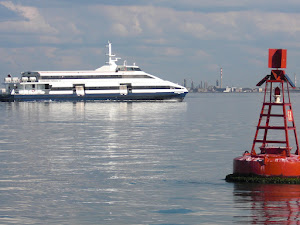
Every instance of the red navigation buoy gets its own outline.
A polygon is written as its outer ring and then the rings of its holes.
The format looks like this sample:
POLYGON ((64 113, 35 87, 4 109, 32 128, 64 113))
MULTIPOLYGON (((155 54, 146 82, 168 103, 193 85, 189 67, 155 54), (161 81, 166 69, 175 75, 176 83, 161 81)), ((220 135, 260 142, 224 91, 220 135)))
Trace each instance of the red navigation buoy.
POLYGON ((286 49, 269 49, 269 68, 276 68, 275 70, 271 70, 271 74, 264 77, 256 86, 260 86, 265 83, 264 99, 251 151, 247 151, 240 157, 233 159, 233 174, 228 175, 226 178, 227 181, 242 181, 255 182, 259 180, 252 177, 269 178, 273 178, 271 181, 279 182, 276 178, 280 178, 282 183, 282 178, 290 178, 294 179, 293 183, 300 183, 300 159, 298 142, 295 123, 293 115, 292 106, 290 99, 289 86, 295 89, 295 86, 284 70, 278 68, 286 68, 286 49), (293 133, 294 141, 293 144, 288 136, 293 133), (291 153, 293 145, 296 148, 295 153, 291 153))

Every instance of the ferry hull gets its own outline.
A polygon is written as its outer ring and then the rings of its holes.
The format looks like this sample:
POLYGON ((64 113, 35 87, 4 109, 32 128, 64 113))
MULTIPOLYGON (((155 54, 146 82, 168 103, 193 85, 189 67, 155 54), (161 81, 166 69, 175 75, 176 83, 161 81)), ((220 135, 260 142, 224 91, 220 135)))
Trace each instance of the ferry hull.
POLYGON ((1 94, 0 97, 0 102, 13 102, 14 100, 14 96, 12 95, 5 94, 1 94))
POLYGON ((131 93, 126 95, 114 94, 86 94, 82 96, 79 96, 75 94, 69 95, 0 95, 0 101, 4 102, 25 101, 98 101, 96 100, 103 101, 108 100, 115 101, 154 101, 173 100, 182 101, 187 93, 179 93, 181 94, 173 93, 141 93, 137 94, 131 93))

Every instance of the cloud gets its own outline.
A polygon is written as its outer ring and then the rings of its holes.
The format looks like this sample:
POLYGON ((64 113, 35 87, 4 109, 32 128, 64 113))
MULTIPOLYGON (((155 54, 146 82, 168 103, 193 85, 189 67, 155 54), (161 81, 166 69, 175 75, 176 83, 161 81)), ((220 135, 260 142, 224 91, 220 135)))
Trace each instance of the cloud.
POLYGON ((271 34, 285 32, 290 35, 298 34, 300 30, 300 15, 296 14, 271 12, 252 11, 246 10, 247 11, 207 12, 207 13, 191 11, 179 11, 174 9, 168 8, 149 6, 115 6, 97 5, 88 9, 94 13, 105 14, 105 17, 108 21, 111 33, 125 37, 141 37, 146 38, 151 36, 157 38, 169 39, 167 37, 172 35, 184 37, 188 36, 196 39, 205 40, 213 39, 218 40, 255 40, 256 36, 267 36, 271 34))
MULTIPOLYGON (((0 30, 3 38, 7 41, 7 36, 15 35, 13 37, 9 37, 15 45, 29 45, 38 44, 42 45, 44 44, 49 45, 69 44, 78 44, 83 42, 81 29, 79 29, 77 25, 79 22, 74 23, 75 20, 73 18, 69 19, 74 15, 68 14, 58 9, 53 12, 49 13, 49 8, 48 10, 44 8, 40 9, 35 7, 19 5, 14 3, 10 1, 1 1, 0 5, 4 6, 6 9, 18 15, 17 19, 7 17, 0 22, 0 30)), ((79 17, 75 14, 75 18, 79 17)))
POLYGON ((130 61, 132 58, 146 70, 155 68, 156 72, 165 71, 172 79, 177 76, 181 79, 182 74, 188 74, 189 69, 195 76, 209 76, 215 81, 214 73, 218 70, 218 65, 224 66, 224 70, 229 67, 232 74, 246 70, 251 71, 263 69, 266 62, 258 63, 267 59, 267 49, 271 47, 290 48, 295 48, 294 52, 300 48, 297 38, 300 34, 300 16, 299 12, 300 2, 293 0, 288 0, 284 2, 277 0, 272 1, 246 0, 242 2, 238 0, 223 1, 219 0, 206 1, 202 0, 197 1, 191 0, 184 1, 174 0, 154 0, 150 2, 145 0, 115 1, 111 2, 94 0, 86 2, 78 1, 54 0, 48 3, 41 1, 33 0, 23 1, 0 1, 2 15, 0 22, 0 47, 5 58, 1 58, 0 69, 6 63, 11 66, 18 61, 29 68, 48 69, 96 68, 106 61, 104 47, 108 39, 113 42, 117 55, 130 61), (193 72, 201 69, 201 75, 193 72), (100 52, 96 54, 95 49, 100 52))
POLYGON ((152 21, 148 20, 147 16, 151 16, 152 7, 148 8, 147 14, 145 17, 145 9, 137 6, 129 6, 131 7, 126 6, 122 7, 118 6, 101 6, 103 5, 91 8, 92 11, 96 12, 100 11, 106 15, 110 20, 112 24, 112 32, 118 35, 125 36, 135 36, 140 35, 144 32, 143 27, 147 26, 148 29, 152 27, 152 21))
POLYGON ((99 61, 100 56, 104 55, 104 52, 98 49, 89 48, 69 49, 62 49, 55 47, 41 47, 35 46, 33 47, 5 48, 0 48, 0 58, 2 74, 11 73, 15 75, 20 73, 21 71, 40 70, 71 70, 94 69, 99 67, 99 61), (92 56, 92 60, 88 58, 92 56))
POLYGON ((168 40, 163 38, 153 38, 151 39, 144 39, 144 43, 149 44, 160 45, 164 45, 168 44, 168 40))
POLYGON ((256 25, 258 29, 259 29, 263 32, 270 33, 283 33, 291 35, 294 35, 300 32, 300 15, 297 13, 269 13, 263 14, 258 12, 254 12, 256 13, 253 13, 253 21, 256 25))
POLYGON ((45 20, 43 17, 39 12, 37 8, 13 4, 15 3, 8 1, 2 1, 0 4, 2 5, 8 9, 18 14, 24 18, 24 20, 18 21, 10 21, 0 22, 0 29, 3 33, 3 31, 7 32, 26 33, 57 33, 57 30, 49 25, 45 20))
POLYGON ((156 47, 145 45, 138 47, 138 49, 142 52, 151 52, 155 54, 156 56, 163 57, 175 57, 182 56, 184 53, 181 48, 175 47, 164 47, 160 46, 156 47))
POLYGON ((203 60, 204 59, 211 59, 211 55, 209 54, 205 51, 200 49, 201 50, 196 50, 195 55, 195 57, 199 58, 203 60))

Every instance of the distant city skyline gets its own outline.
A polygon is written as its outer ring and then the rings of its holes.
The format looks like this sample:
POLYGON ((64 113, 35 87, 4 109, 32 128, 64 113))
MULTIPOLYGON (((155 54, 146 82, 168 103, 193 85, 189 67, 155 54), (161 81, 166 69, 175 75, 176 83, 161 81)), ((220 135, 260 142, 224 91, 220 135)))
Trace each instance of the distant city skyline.
POLYGON ((171 0, 162 1, 158 0, 148 1, 144 0, 114 1, 99 0, 81 1, 54 0, 50 1, 26 0, 27 1, 14 0, 10 1, 0 1, 0 78, 2 79, 9 73, 16 77, 21 71, 44 70, 78 70, 95 69, 103 65, 107 60, 106 56, 107 50, 105 46, 109 39, 112 43, 112 52, 123 59, 119 61, 127 60, 128 64, 136 63, 145 71, 171 81, 181 83, 185 79, 192 80, 196 83, 203 81, 213 84, 220 76, 220 67, 223 71, 222 87, 231 86, 255 87, 256 83, 264 76, 270 72, 267 61, 269 48, 282 48, 287 49, 287 67, 286 72, 291 78, 300 73, 300 47, 298 39, 300 31, 300 2, 295 0, 288 1, 270 0, 236 1, 238 0, 219 1, 189 0, 185 1, 171 0))

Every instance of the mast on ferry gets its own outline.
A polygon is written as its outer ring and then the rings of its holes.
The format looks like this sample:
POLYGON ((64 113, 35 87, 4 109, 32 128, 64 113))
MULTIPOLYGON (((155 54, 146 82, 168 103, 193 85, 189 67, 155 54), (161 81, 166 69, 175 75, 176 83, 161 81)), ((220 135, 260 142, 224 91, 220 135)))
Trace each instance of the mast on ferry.
POLYGON ((108 54, 105 54, 109 57, 109 61, 107 63, 110 65, 108 66, 116 65, 115 61, 116 62, 120 59, 122 58, 113 58, 115 59, 111 58, 117 56, 113 54, 112 53, 112 49, 111 44, 113 44, 109 41, 108 40, 108 45, 105 46, 108 47, 108 54))

